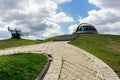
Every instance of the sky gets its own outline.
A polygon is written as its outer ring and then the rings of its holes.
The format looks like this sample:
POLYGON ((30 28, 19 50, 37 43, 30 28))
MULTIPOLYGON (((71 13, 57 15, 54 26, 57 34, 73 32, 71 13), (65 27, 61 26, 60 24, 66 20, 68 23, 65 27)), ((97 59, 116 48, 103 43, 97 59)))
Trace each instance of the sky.
POLYGON ((16 29, 14 28, 21 30, 23 34, 26 33, 30 34, 26 36, 24 36, 24 38, 35 39, 45 39, 54 36, 66 34, 72 34, 80 23, 84 23, 85 22, 94 25, 100 34, 109 34, 120 35, 120 5, 120 1, 118 0, 0 0, 0 38, 10 38, 11 36, 10 32, 7 30, 8 26, 12 29, 16 29))

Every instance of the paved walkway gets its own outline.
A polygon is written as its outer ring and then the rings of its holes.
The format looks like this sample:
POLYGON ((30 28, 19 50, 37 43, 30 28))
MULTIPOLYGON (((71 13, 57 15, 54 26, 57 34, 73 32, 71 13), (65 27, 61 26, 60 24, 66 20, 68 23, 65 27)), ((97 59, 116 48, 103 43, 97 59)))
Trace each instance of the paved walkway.
POLYGON ((66 43, 66 42, 57 42, 53 43, 48 43, 43 45, 44 47, 45 48, 41 47, 41 50, 49 53, 54 53, 60 55, 63 59, 63 64, 60 76, 60 80, 102 80, 104 79, 101 72, 100 73, 99 69, 95 63, 90 59, 86 56, 82 54, 80 54, 81 52, 79 49, 71 45, 67 44, 66 43))
MULTIPOLYGON (((90 58, 84 54, 82 52, 80 49, 69 44, 66 43, 68 42, 49 42, 47 43, 46 43, 34 45, 22 47, 14 48, 0 51, 0 55, 4 54, 2 55, 10 54, 18 52, 43 52, 47 53, 54 54, 61 56, 61 57, 63 60, 62 68, 61 71, 60 76, 60 80, 108 80, 104 78, 103 73, 101 73, 101 70, 99 66, 95 64, 95 62, 90 58)), ((107 79, 110 80, 119 80, 119 78, 115 78, 117 79, 107 79)))

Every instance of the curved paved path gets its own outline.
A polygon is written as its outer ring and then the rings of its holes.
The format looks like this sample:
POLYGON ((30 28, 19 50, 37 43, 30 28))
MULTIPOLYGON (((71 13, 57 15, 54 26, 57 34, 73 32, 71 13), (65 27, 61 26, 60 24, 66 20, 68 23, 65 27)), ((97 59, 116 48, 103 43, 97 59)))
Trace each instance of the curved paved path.
MULTIPOLYGON (((2 54, 11 54, 17 52, 42 52, 54 54, 61 56, 63 60, 63 63, 60 75, 60 80, 105 80, 101 72, 99 67, 95 63, 95 62, 84 54, 83 55, 80 49, 69 44, 66 43, 68 42, 49 42, 47 43, 40 44, 28 46, 15 48, 5 50, 1 50, 0 52, 0 56, 2 54)), ((113 80, 117 80, 115 79, 110 79, 113 80)))

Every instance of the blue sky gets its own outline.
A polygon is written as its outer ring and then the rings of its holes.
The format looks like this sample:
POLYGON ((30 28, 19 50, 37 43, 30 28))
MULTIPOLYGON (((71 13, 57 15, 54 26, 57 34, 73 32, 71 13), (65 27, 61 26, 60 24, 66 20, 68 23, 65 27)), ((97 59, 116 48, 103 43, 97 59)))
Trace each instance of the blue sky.
POLYGON ((95 9, 98 9, 96 6, 89 3, 88 0, 73 0, 69 3, 67 3, 59 5, 59 10, 57 11, 62 11, 66 13, 71 15, 72 16, 76 19, 80 16, 85 17, 89 16, 88 15, 88 11, 95 9))
POLYGON ((54 36, 65 34, 69 34, 73 33, 79 24, 82 23, 86 22, 91 24, 95 26, 100 34, 109 34, 120 35, 120 14, 119 16, 120 10, 120 2, 119 0, 113 1, 115 0, 28 0, 0 0, 0 38, 10 38, 10 32, 8 32, 7 27, 10 26, 10 28, 14 29, 16 28, 22 30, 23 33, 29 33, 29 37, 28 35, 27 38, 32 39, 43 39, 54 36))
POLYGON ((94 5, 89 3, 88 0, 72 0, 71 2, 63 4, 60 4, 59 7, 58 12, 61 12, 62 11, 69 15, 73 17, 74 21, 75 22, 69 23, 67 23, 61 24, 62 28, 62 31, 67 34, 69 33, 68 30, 68 26, 72 25, 70 24, 76 24, 74 23, 78 24, 77 23, 79 24, 79 17, 80 17, 84 18, 88 16, 88 11, 96 9, 94 10, 98 10, 99 8, 94 5))

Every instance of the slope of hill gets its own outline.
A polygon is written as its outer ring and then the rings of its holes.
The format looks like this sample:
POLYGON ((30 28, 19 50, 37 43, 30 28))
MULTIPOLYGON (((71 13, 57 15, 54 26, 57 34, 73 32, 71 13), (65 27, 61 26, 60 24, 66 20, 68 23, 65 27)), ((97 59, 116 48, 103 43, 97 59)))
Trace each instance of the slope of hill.
POLYGON ((105 35, 89 34, 82 34, 80 35, 74 40, 69 43, 73 45, 74 45, 87 51, 91 53, 101 59, 110 66, 111 66, 118 75, 120 78, 120 36, 110 35, 105 35))
POLYGON ((0 49, 10 48, 11 47, 15 47, 22 46, 36 44, 40 42, 38 41, 31 40, 23 39, 17 39, 19 40, 15 39, 7 39, 5 40, 0 40, 0 49))
MULTIPOLYGON (((118 75, 120 78, 120 36, 118 35, 119 36, 115 35, 105 35, 99 34, 101 35, 97 34, 82 34, 80 35, 72 41, 69 43, 83 49, 89 52, 102 60, 114 69, 114 70, 118 75)), ((53 41, 58 38, 60 37, 58 36, 54 37, 52 37, 47 39, 40 42, 39 41, 25 40, 24 39, 18 40, 13 39, 9 40, 0 40, 0 49, 2 49, 12 47, 22 46, 26 45, 30 45, 38 43, 53 41)), ((65 36, 64 38, 66 38, 65 36)))
POLYGON ((51 37, 42 41, 43 42, 56 41, 71 41, 75 39, 79 34, 74 34, 70 35, 61 35, 53 37, 51 37))
POLYGON ((71 35, 62 35, 58 37, 55 37, 57 38, 53 40, 55 41, 70 41, 75 39, 78 35, 79 34, 73 34, 71 35))

